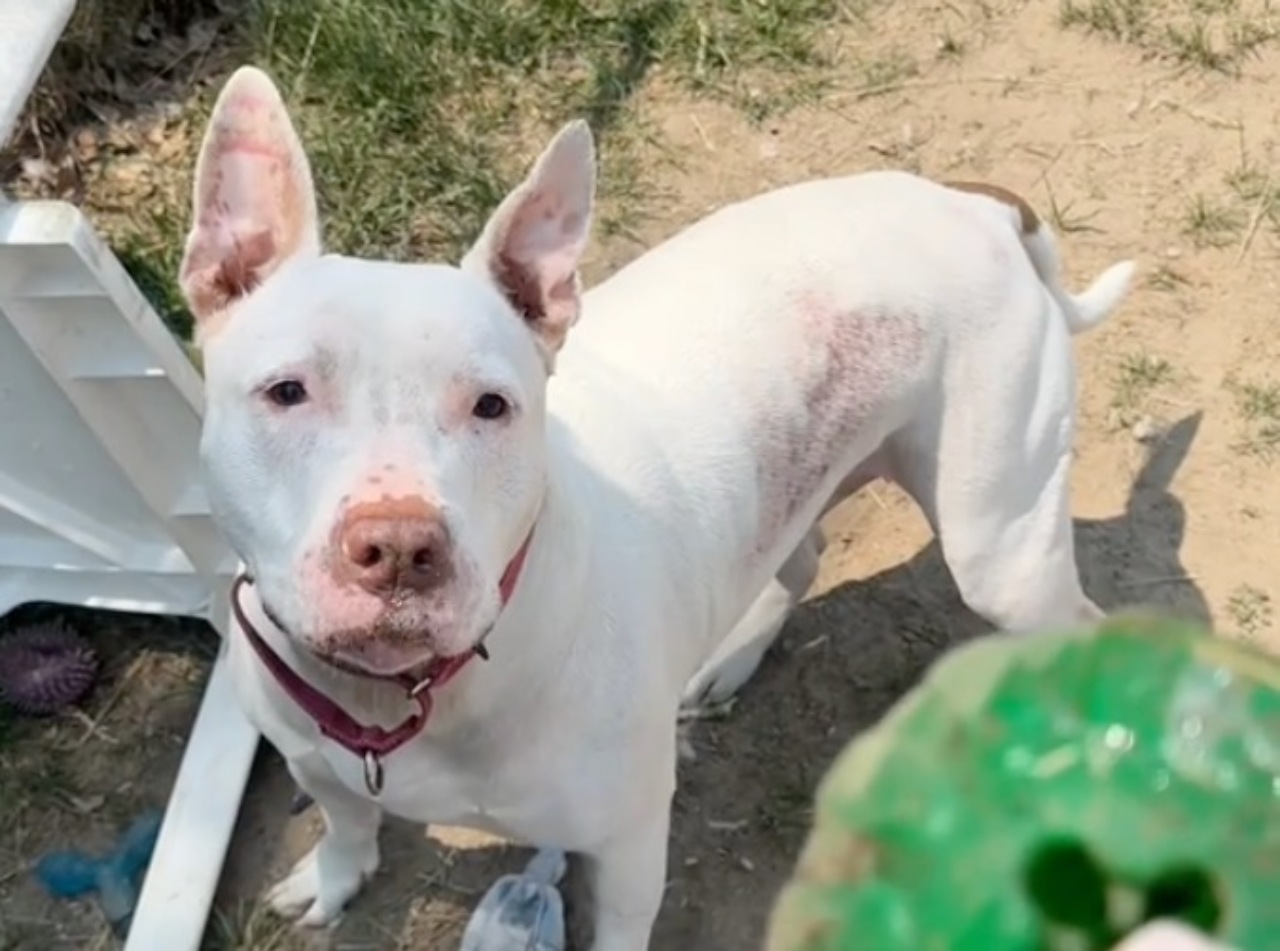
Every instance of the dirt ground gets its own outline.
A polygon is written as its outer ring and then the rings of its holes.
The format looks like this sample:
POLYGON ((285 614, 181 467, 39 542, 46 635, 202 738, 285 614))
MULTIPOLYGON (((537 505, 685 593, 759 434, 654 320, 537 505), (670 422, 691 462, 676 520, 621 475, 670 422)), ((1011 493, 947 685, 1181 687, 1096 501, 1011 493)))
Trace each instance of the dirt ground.
MULTIPOLYGON (((1149 44, 1067 24, 1057 3, 956 1, 884 4, 838 37, 846 75, 821 101, 759 126, 729 106, 690 97, 657 73, 640 93, 640 114, 651 134, 645 147, 659 191, 630 235, 598 243, 589 270, 596 279, 709 210, 770 187, 816 176, 902 166, 935 177, 990 179, 1024 193, 1058 229, 1071 285, 1078 288, 1112 262, 1131 257, 1141 262, 1138 287, 1109 323, 1078 341, 1081 419, 1073 481, 1079 555, 1087 591, 1107 609, 1142 603, 1212 622, 1221 630, 1273 650, 1280 647, 1280 563, 1272 557, 1280 524, 1280 321, 1275 310, 1280 182, 1275 184, 1280 53, 1267 45, 1233 63, 1213 60, 1214 43, 1234 43, 1244 22, 1271 29, 1262 4, 1203 4, 1230 14, 1211 23, 1198 52, 1177 54, 1176 31, 1157 31, 1149 44)), ((695 729, 696 761, 682 764, 670 860, 670 884, 653 947, 675 951, 736 951, 759 946, 765 917, 802 843, 814 787, 837 750, 884 711, 942 650, 982 629, 961 603, 920 514, 892 487, 877 483, 828 518, 830 546, 819 583, 729 717, 695 729)), ((274 753, 263 752, 230 859, 209 948, 454 948, 470 908, 496 875, 519 866, 525 853, 465 834, 390 823, 384 837, 384 869, 333 933, 303 938, 282 929, 253 900, 314 839, 316 817, 286 815, 291 788, 274 753)), ((22 872, 22 860, 57 839, 57 830, 45 827, 18 844, 0 839, 1 948, 91 947, 92 919, 61 913, 61 936, 38 924, 55 912, 22 872)), ((78 781, 78 796, 111 796, 120 777, 78 781)), ((124 711, 111 710, 102 729, 125 730, 124 711)), ((175 761, 148 765, 158 779, 175 761)), ((163 803, 163 781, 147 795, 163 803)))

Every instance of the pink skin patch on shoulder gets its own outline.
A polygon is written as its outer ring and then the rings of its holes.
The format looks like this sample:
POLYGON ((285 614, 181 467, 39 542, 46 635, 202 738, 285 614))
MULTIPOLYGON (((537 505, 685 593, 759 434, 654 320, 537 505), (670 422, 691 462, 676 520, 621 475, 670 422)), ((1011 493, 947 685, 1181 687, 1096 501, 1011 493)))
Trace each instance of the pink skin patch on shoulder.
POLYGON ((924 357, 924 335, 917 320, 906 314, 845 311, 822 295, 808 292, 797 303, 802 331, 802 356, 790 370, 790 380, 798 397, 792 405, 776 406, 763 413, 755 447, 760 500, 758 531, 754 549, 757 556, 771 549, 785 529, 842 462, 870 419, 892 399, 924 357))

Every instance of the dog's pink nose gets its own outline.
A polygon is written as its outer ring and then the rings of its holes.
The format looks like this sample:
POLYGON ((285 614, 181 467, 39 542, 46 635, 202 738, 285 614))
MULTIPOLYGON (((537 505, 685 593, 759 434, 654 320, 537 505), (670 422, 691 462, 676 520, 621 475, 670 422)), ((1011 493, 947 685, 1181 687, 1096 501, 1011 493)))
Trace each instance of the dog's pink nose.
POLYGON ((426 505, 412 506, 390 503, 373 503, 352 508, 344 518, 340 530, 341 563, 339 573, 371 593, 386 596, 402 593, 424 593, 439 587, 448 581, 451 573, 450 536, 442 519, 426 505), (405 511, 416 507, 420 512, 405 511))

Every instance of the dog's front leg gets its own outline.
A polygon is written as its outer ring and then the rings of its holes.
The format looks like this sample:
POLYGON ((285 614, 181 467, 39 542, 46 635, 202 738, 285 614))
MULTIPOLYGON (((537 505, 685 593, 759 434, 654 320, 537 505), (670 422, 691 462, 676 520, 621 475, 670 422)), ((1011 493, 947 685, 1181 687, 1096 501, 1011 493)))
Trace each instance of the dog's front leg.
POLYGON ((649 817, 587 854, 589 881, 594 901, 594 937, 591 951, 647 951, 653 926, 659 911, 665 887, 671 799, 669 795, 662 797, 649 817))
POLYGON ((287 918, 296 918, 305 926, 318 927, 333 923, 342 913, 344 908, 376 870, 380 861, 377 837, 382 810, 373 802, 352 792, 339 781, 330 768, 317 754, 309 758, 288 761, 289 769, 299 786, 313 798, 324 819, 325 831, 320 840, 267 895, 267 900, 274 911, 287 918))

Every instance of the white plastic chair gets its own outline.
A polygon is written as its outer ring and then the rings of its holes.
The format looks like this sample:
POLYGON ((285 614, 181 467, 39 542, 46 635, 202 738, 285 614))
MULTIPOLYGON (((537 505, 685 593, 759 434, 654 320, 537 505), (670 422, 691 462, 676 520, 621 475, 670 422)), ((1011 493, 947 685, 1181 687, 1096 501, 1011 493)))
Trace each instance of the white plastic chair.
MULTIPOLYGON (((206 617, 223 635, 227 629, 227 589, 238 564, 211 521, 197 466, 196 450, 203 406, 201 381, 182 349, 78 209, 64 202, 8 202, 0 194, 0 615, 25 602, 40 600, 97 607, 206 617)), ((127 940, 126 951, 196 951, 200 944, 259 738, 234 702, 221 653, 212 671, 187 745, 127 940)), ((73 8, 73 1, 0 0, 0 141, 5 140, 73 8)))

